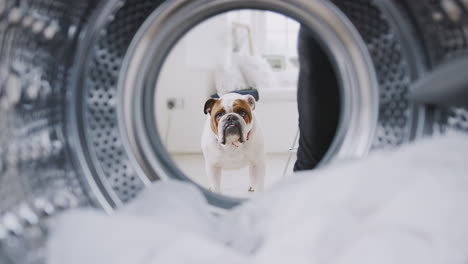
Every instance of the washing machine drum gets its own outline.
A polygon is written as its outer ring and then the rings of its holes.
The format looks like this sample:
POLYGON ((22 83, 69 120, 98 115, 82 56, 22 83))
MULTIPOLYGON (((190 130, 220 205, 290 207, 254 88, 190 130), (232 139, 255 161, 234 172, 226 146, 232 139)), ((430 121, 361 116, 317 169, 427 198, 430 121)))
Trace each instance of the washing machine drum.
MULTIPOLYGON (((298 20, 313 32, 315 38, 329 56, 335 70, 340 96, 340 123, 322 165, 335 158, 360 157, 375 149, 394 147, 433 133, 441 133, 450 128, 468 130, 467 96, 462 71, 467 68, 468 38, 466 30, 468 22, 466 1, 445 0, 437 1, 421 1, 399 0, 387 1, 353 0, 314 1, 302 0, 228 0, 216 1, 194 0, 172 1, 143 0, 77 1, 56 0, 0 1, 0 262, 38 263, 43 257, 42 245, 47 233, 46 224, 49 217, 68 208, 93 206, 109 211, 132 199, 147 185, 154 181, 168 179, 188 180, 171 159, 158 136, 154 113, 154 98, 158 73, 171 47, 193 26, 214 15, 234 9, 259 9, 279 12, 298 20)), ((213 206, 229 208, 238 204, 237 200, 205 192, 208 200, 213 206)))

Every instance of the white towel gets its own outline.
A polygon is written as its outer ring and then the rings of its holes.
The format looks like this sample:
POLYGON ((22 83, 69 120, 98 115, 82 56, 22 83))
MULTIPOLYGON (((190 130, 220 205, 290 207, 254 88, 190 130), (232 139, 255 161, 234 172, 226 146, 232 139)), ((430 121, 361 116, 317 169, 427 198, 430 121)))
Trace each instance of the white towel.
POLYGON ((393 150, 379 151, 362 160, 340 162, 318 170, 300 173, 280 183, 271 190, 219 217, 209 213, 209 206, 199 192, 190 185, 173 182, 157 183, 143 192, 134 202, 117 211, 114 216, 107 216, 97 211, 80 211, 68 212, 54 221, 48 246, 49 264, 156 263, 319 263, 323 264, 402 263, 468 263, 468 257, 468 169, 468 135, 452 134, 444 137, 429 139, 393 150))

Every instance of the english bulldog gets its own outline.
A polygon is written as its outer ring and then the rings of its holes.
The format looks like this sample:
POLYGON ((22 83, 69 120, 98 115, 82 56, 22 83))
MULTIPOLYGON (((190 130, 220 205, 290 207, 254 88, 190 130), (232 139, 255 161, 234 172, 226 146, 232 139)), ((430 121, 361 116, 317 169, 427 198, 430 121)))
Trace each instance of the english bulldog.
POLYGON ((235 93, 229 93, 222 96, 218 99, 208 99, 204 106, 204 113, 207 116, 202 136, 201 145, 204 156, 207 175, 210 181, 210 190, 219 193, 220 191, 222 169, 238 169, 249 166, 250 184, 248 191, 252 192, 257 191, 263 191, 265 174, 265 165, 264 142, 262 133, 254 113, 256 102, 253 96, 249 95, 242 95, 235 93))

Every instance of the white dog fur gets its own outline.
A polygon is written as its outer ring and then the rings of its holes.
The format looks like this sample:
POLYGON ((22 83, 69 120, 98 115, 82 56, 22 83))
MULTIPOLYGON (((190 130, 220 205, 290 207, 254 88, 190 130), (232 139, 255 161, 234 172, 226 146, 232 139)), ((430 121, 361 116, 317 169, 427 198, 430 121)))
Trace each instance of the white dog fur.
POLYGON ((207 174, 211 182, 210 189, 215 192, 221 193, 221 175, 223 169, 238 169, 249 166, 250 182, 249 191, 261 191, 264 189, 265 165, 264 142, 262 132, 256 119, 254 111, 256 103, 254 97, 250 95, 242 95, 235 93, 229 93, 224 95, 219 99, 210 99, 206 102, 204 111, 207 116, 202 137, 202 141, 201 145, 205 160, 205 165, 207 174), (232 129, 236 133, 232 134, 227 133, 228 129, 232 129), (234 127, 233 118, 237 121, 234 127))

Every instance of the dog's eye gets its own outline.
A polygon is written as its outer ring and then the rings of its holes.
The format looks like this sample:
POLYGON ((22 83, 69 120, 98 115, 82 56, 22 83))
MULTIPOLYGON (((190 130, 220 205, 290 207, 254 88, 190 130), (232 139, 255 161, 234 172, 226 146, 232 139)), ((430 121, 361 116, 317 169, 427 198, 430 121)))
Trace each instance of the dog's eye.
POLYGON ((239 110, 239 115, 243 117, 245 117, 247 113, 245 112, 247 111, 242 110, 240 112, 239 110))
POLYGON ((223 113, 222 112, 218 112, 215 116, 215 117, 218 121, 223 115, 223 113))

